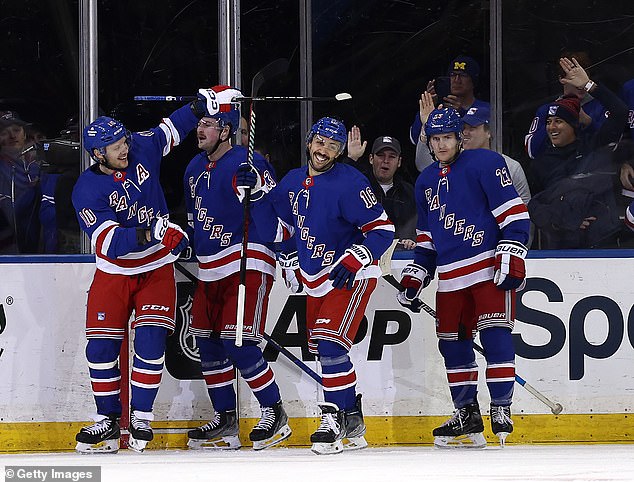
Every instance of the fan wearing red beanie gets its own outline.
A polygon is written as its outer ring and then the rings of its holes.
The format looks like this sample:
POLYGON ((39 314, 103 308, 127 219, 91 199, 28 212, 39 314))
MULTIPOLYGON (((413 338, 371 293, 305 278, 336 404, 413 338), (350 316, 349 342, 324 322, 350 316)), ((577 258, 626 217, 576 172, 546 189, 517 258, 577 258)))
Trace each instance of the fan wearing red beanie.
POLYGON ((548 105, 546 130, 550 144, 535 159, 530 166, 531 186, 534 195, 529 203, 529 211, 532 221, 540 231, 541 249, 560 249, 587 248, 608 246, 621 229, 621 224, 616 213, 613 185, 617 175, 612 162, 612 150, 602 148, 619 141, 627 123, 628 107, 605 86, 592 81, 576 59, 560 58, 560 65, 565 75, 560 82, 578 89, 583 89, 600 102, 608 112, 606 120, 593 136, 579 136, 579 124, 580 102, 578 96, 566 96, 548 105))

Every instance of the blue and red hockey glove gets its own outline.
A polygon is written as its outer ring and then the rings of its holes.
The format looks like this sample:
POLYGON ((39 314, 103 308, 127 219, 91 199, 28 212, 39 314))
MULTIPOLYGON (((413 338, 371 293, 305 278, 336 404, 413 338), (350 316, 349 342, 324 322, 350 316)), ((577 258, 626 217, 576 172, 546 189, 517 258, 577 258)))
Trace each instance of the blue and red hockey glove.
POLYGON ((526 273, 525 268, 525 259, 528 249, 521 243, 514 241, 501 240, 496 247, 495 254, 494 276, 493 280, 497 287, 505 291, 512 290, 519 290, 523 288, 525 284, 526 273))
POLYGON ((359 270, 368 266, 374 261, 371 252, 366 246, 354 244, 351 247, 346 249, 343 256, 339 260, 332 269, 329 278, 332 282, 335 289, 352 289, 356 275, 359 270))
POLYGON ((172 254, 177 255, 187 247, 188 243, 188 238, 185 232, 176 224, 169 222, 168 218, 158 217, 153 219, 150 228, 152 238, 169 248, 172 254))
POLYGON ((403 306, 416 313, 420 312, 422 306, 418 298, 421 291, 428 286, 432 279, 432 277, 425 268, 415 263, 410 263, 401 271, 401 284, 405 290, 399 292, 396 297, 398 302, 403 306))

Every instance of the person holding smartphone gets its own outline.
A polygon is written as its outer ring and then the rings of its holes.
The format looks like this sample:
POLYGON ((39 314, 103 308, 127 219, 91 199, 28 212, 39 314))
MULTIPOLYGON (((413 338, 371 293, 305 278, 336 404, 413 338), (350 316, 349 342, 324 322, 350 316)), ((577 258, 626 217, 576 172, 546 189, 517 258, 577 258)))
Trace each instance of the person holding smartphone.
MULTIPOLYGON (((470 108, 491 108, 489 103, 475 97, 475 91, 479 81, 480 67, 477 61, 471 57, 463 55, 459 55, 450 62, 446 76, 433 79, 429 81, 425 92, 429 93, 433 97, 435 107, 441 104, 445 107, 453 107, 463 117, 470 108)), ((420 136, 425 136, 421 126, 428 120, 422 117, 422 107, 416 115, 410 129, 410 140, 415 146, 420 136)), ((422 139, 422 143, 426 145, 426 139, 422 139)))

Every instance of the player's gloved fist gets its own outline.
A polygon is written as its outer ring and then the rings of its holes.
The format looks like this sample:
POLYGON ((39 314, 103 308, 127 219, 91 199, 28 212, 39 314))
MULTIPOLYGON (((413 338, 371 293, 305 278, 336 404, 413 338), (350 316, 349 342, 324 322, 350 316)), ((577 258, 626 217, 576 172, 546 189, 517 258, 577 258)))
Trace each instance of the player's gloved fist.
POLYGON ((236 172, 235 181, 235 191, 240 203, 245 198, 247 189, 250 189, 250 199, 254 201, 260 198, 263 194, 264 184, 262 181, 262 177, 256 169, 255 167, 245 162, 241 164, 236 172))
POLYGON ((303 285, 300 274, 299 263, 297 252, 293 252, 291 253, 280 253, 278 261, 282 270, 282 275, 286 285, 292 293, 298 293, 303 291, 303 285))
POLYGON ((425 268, 415 263, 410 263, 401 272, 402 277, 401 284, 405 289, 397 294, 397 301, 403 306, 416 313, 420 312, 421 305, 418 299, 420 293, 424 288, 428 286, 431 281, 432 277, 425 268))
POLYGON ((524 245, 518 242, 514 241, 501 240, 496 247, 495 254, 494 276, 493 280, 497 287, 503 290, 519 290, 524 287, 526 274, 524 260, 528 250, 524 245))
POLYGON ((167 218, 157 217, 152 220, 150 229, 152 238, 159 242, 171 250, 172 254, 177 255, 187 247, 188 243, 188 238, 185 232, 176 224, 169 222, 167 218))
POLYGON ((212 116, 218 113, 220 108, 220 102, 218 101, 216 92, 210 88, 202 88, 198 90, 197 97, 190 105, 192 111, 199 119, 206 116, 212 116))
POLYGON ((373 262, 373 257, 369 250, 366 246, 362 245, 353 244, 350 248, 346 249, 343 256, 339 260, 337 264, 332 269, 329 278, 332 282, 335 289, 352 289, 356 274, 359 270, 368 266, 373 262))

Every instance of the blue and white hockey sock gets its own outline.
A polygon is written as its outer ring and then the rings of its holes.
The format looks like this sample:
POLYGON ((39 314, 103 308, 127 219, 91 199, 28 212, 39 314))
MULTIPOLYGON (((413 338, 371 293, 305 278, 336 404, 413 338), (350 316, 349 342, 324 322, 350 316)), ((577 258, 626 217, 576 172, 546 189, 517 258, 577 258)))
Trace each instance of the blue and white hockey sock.
POLYGON ((515 375, 515 367, 514 362, 515 354, 511 330, 507 328, 499 327, 486 328, 480 332, 480 339, 482 343, 487 361, 486 378, 487 385, 490 393, 491 403, 495 405, 507 406, 511 405, 514 391, 515 375))
POLYGON ((90 338, 86 347, 86 353, 91 381, 92 389, 96 404, 98 414, 106 416, 120 416, 122 411, 120 399, 120 392, 121 376, 118 361, 122 340, 112 339, 90 338))
POLYGON ((223 412, 236 409, 236 396, 234 386, 234 377, 235 379, 234 367, 225 350, 222 341, 218 338, 213 338, 196 336, 196 343, 199 350, 203 375, 212 404, 214 408, 217 412, 223 412))
POLYGON ((161 381, 164 364, 166 340, 168 330, 162 327, 146 325, 135 328, 133 364, 131 378, 131 409, 146 412, 151 412, 161 381))
POLYGON ((237 347, 233 340, 223 340, 224 346, 238 369, 262 407, 270 407, 281 400, 280 392, 273 371, 263 357, 261 350, 254 341, 246 341, 242 347, 237 347))
POLYGON ((319 339, 318 343, 319 359, 322 370, 324 397, 324 401, 336 404, 340 409, 347 410, 355 407, 356 391, 356 373, 347 352, 346 348, 334 342, 319 339))
POLYGON ((477 401, 477 391, 478 369, 475 359, 472 340, 438 340, 439 349, 444 359, 449 387, 455 408, 458 409, 477 401))

